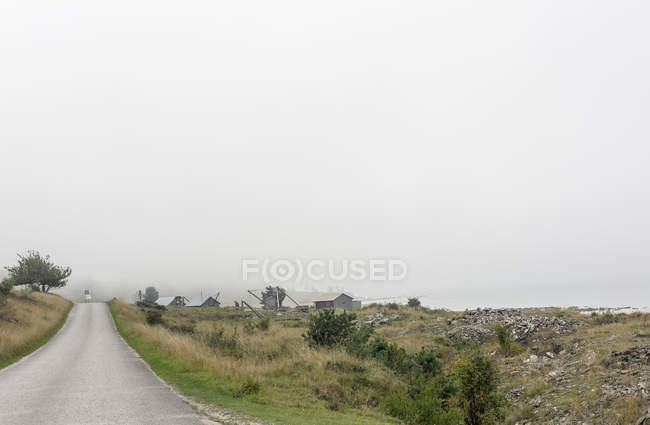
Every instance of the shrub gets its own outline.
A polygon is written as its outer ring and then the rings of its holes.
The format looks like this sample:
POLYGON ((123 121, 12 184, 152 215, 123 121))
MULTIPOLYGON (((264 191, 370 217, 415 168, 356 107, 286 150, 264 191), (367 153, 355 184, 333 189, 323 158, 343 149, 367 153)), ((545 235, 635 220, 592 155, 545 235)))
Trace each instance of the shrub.
POLYGON ((170 331, 178 333, 189 334, 194 334, 195 332, 195 326, 192 324, 173 324, 167 327, 170 331))
POLYGON ((497 336, 497 340, 501 351, 505 356, 513 356, 516 352, 516 346, 511 333, 510 328, 500 323, 497 323, 494 330, 497 336))
POLYGON ((498 379, 498 370, 496 365, 489 356, 483 354, 478 351, 472 351, 463 358, 455 365, 454 374, 458 381, 460 394, 460 402, 465 415, 465 424, 470 425, 490 424, 502 418, 501 406, 503 402, 497 393, 498 379))
POLYGON ((625 322, 628 317, 627 317, 625 313, 614 314, 608 311, 600 315, 598 315, 594 318, 594 322, 598 325, 605 325, 614 323, 625 322))
POLYGON ((386 307, 391 310, 398 310, 399 308, 399 304, 398 304, 394 302, 386 304, 386 307))
POLYGON ((161 311, 157 310, 147 310, 145 314, 145 318, 146 322, 150 325, 162 324, 163 320, 161 311))
POLYGON ((232 335, 226 336, 223 328, 216 327, 204 336, 204 341, 207 346, 211 348, 232 356, 236 358, 243 358, 243 350, 241 346, 236 327, 233 331, 232 335))
POLYGON ((398 373, 405 374, 409 372, 413 364, 412 360, 403 348, 398 346, 396 343, 390 343, 382 337, 376 337, 369 343, 368 352, 369 356, 381 362, 390 369, 398 373))
POLYGON ((355 373, 367 373, 367 368, 359 363, 355 363, 350 361, 342 360, 337 361, 328 361, 325 366, 325 369, 338 372, 350 374, 355 373))
POLYGON ((257 325, 258 329, 263 330, 268 330, 270 327, 270 318, 266 317, 258 320, 257 325))
POLYGON ((409 388, 408 392, 404 390, 394 392, 389 396, 385 398, 382 404, 383 409, 390 415, 398 418, 410 425, 455 425, 462 423, 463 415, 459 409, 452 407, 447 407, 445 392, 444 388, 445 384, 442 381, 434 380, 418 386, 409 388))
POLYGON ((370 337, 374 331, 374 325, 362 325, 357 331, 353 331, 346 344, 346 350, 348 353, 361 358, 366 357, 368 348, 367 344, 370 337))
POLYGON ((6 278, 4 278, 0 283, 0 304, 4 303, 5 300, 11 291, 13 287, 13 283, 10 279, 6 278))
POLYGON ((251 395, 260 393, 260 383, 257 381, 249 378, 245 381, 235 393, 234 395, 237 397, 241 397, 247 395, 251 395))
POLYGON ((310 316, 307 334, 303 334, 303 338, 312 346, 332 347, 343 344, 352 334, 354 330, 354 322, 356 318, 356 314, 344 312, 337 315, 333 309, 326 309, 310 316))
POLYGON ((421 373, 427 376, 435 376, 439 374, 442 370, 442 363, 439 354, 436 349, 432 348, 428 348, 422 347, 419 353, 415 354, 413 357, 414 364, 418 366, 421 373))
POLYGON ((421 305, 421 303, 419 299, 414 297, 415 298, 408 298, 408 300, 407 305, 410 307, 420 307, 421 305))
POLYGON ((142 309, 148 309, 146 308, 154 309, 162 311, 167 311, 167 309, 165 306, 154 303, 156 302, 148 301, 137 301, 135 305, 139 307, 142 309))

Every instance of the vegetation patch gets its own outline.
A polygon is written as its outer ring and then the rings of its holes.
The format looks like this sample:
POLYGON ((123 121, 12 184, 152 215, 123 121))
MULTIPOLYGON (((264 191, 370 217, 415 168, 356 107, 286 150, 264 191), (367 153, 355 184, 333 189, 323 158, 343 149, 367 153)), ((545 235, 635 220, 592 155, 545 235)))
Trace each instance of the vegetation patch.
POLYGON ((30 290, 14 291, 8 294, 3 305, 0 306, 0 369, 5 367, 36 350, 49 341, 60 329, 64 324, 73 305, 71 302, 57 295, 34 292, 30 290))

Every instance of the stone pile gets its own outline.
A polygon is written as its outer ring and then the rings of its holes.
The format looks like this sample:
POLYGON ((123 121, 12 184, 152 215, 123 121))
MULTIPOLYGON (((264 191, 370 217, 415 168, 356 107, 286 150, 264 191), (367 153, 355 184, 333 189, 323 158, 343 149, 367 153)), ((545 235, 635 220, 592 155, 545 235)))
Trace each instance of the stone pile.
POLYGON ((383 311, 379 311, 375 313, 367 316, 363 320, 363 324, 368 325, 372 325, 376 326, 383 325, 387 325, 394 321, 399 319, 400 315, 396 313, 391 314, 383 311))
POLYGON ((622 351, 615 351, 611 354, 610 363, 615 364, 620 368, 625 369, 637 365, 641 366, 650 365, 650 346, 638 346, 622 351))
POLYGON ((523 341, 541 329, 550 330, 557 335, 563 335, 575 332, 576 328, 582 324, 581 321, 553 316, 543 316, 539 315, 531 316, 527 316, 517 309, 487 309, 468 310, 461 316, 455 319, 450 320, 449 325, 463 326, 482 327, 492 333, 492 329, 498 322, 511 328, 513 338, 517 341, 523 341))

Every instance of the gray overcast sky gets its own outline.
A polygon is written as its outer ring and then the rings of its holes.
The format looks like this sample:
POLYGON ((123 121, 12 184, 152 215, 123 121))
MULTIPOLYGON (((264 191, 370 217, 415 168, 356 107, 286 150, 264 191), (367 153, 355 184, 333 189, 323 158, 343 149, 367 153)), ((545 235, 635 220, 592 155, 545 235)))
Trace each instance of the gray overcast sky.
POLYGON ((335 258, 399 257, 410 265, 406 283, 350 288, 360 295, 429 293, 438 305, 647 304, 650 297, 650 190, 650 120, 650 3, 642 1, 436 2, 359 1, 295 2, 133 1, 90 2, 86 1, 34 2, 4 0, 0 5, 0 264, 13 264, 16 253, 33 248, 52 254, 57 262, 71 265, 76 279, 143 284, 246 287, 240 280, 240 258, 272 257, 335 258))

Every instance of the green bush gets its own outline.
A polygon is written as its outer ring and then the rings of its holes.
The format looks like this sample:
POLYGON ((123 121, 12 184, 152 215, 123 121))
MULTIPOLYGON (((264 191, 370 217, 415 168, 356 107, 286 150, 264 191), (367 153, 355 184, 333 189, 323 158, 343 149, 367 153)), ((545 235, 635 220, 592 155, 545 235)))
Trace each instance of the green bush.
POLYGON ((413 357, 414 364, 418 367, 421 374, 432 377, 438 375, 442 370, 442 363, 439 354, 437 350, 433 348, 428 348, 422 347, 420 351, 416 354, 413 357))
POLYGON ((141 309, 145 309, 149 308, 150 309, 154 309, 162 311, 167 311, 167 308, 152 301, 137 301, 135 305, 141 308, 141 309))
POLYGON ((382 337, 376 337, 369 343, 368 350, 368 355, 384 364, 385 366, 394 371, 401 374, 405 374, 409 372, 414 363, 404 349, 395 343, 390 343, 382 337))
POLYGON ((395 303, 396 302, 392 302, 387 304, 386 303, 386 307, 391 310, 398 310, 399 308, 399 304, 395 303))
POLYGON ((600 315, 596 315, 594 319, 594 323, 598 325, 605 325, 614 323, 625 322, 628 318, 625 313, 614 314, 608 311, 600 315))
POLYGON ((497 323, 494 330, 497 336, 497 340, 499 345, 500 351, 506 356, 511 356, 517 353, 517 347, 512 336, 510 328, 500 323, 497 323))
POLYGON ((268 330, 270 327, 270 318, 266 317, 258 320, 257 325, 258 329, 263 330, 268 330))
POLYGON ((476 425, 493 424, 503 417, 501 409, 503 402, 497 391, 499 378, 497 365, 490 357, 476 350, 465 355, 454 367, 454 374, 459 384, 460 402, 465 415, 465 424, 470 425, 476 425))
POLYGON ((145 318, 146 322, 150 325, 162 324, 163 320, 161 311, 157 310, 147 310, 145 314, 145 318))
POLYGON ((421 305, 421 303, 419 299, 414 297, 415 298, 408 298, 408 300, 407 305, 410 307, 420 307, 421 305))
POLYGON ((235 393, 234 395, 237 397, 241 397, 247 395, 251 395, 260 393, 260 383, 257 381, 249 378, 245 381, 235 393))
POLYGON ((348 340, 346 344, 346 351, 354 356, 362 358, 367 356, 368 345, 367 344, 370 337, 374 331, 374 325, 363 325, 357 330, 353 331, 348 340))
POLYGON ((356 319, 356 314, 344 312, 337 315, 333 309, 326 309, 314 314, 310 315, 307 334, 303 334, 303 338, 308 342, 310 346, 333 347, 345 343, 354 332, 354 322, 356 319))
POLYGON ((4 278, 0 283, 0 304, 4 303, 5 300, 11 291, 13 287, 13 282, 9 279, 8 278, 4 278))
POLYGON ((399 419, 410 425, 457 425, 463 422, 463 417, 462 412, 457 408, 448 406, 445 385, 442 381, 437 380, 433 380, 417 386, 412 386, 407 390, 396 391, 382 401, 382 406, 386 413, 399 419))
POLYGON ((209 347, 236 358, 242 358, 244 353, 239 340, 239 336, 235 327, 231 336, 225 335, 225 329, 214 326, 216 327, 204 336, 204 343, 209 347))

